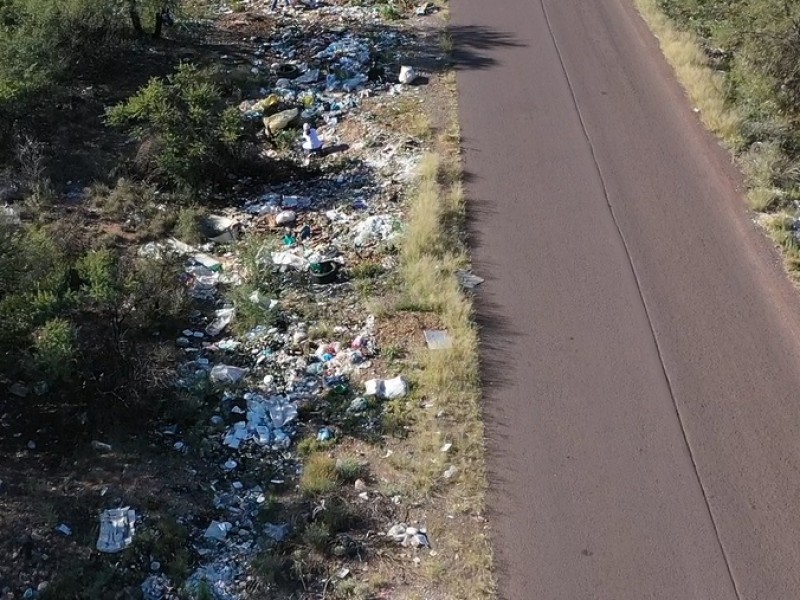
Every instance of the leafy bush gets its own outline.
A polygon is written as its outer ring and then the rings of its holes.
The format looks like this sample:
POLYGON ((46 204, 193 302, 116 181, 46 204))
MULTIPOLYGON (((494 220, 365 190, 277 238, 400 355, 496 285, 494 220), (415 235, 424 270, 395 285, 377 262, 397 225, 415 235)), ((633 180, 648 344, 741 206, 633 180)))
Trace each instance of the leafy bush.
POLYGON ((87 283, 86 288, 89 298, 105 308, 116 304, 121 292, 118 274, 118 265, 117 258, 109 249, 100 249, 89 253, 78 262, 77 269, 81 276, 87 283))
POLYGON ((325 552, 330 542, 331 536, 330 531, 325 523, 310 523, 305 529, 302 535, 302 542, 319 552, 325 552))
POLYGON ((63 318, 56 318, 48 321, 36 331, 34 336, 35 366, 37 370, 46 380, 53 381, 61 379, 69 374, 72 368, 72 362, 74 353, 73 330, 71 323, 63 318))
POLYGON ((74 69, 107 57, 110 47, 119 44, 127 22, 120 18, 120 3, 115 0, 64 0, 57 2, 46 0, 0 0, 0 104, 17 99, 20 95, 37 91, 65 78, 74 69))
POLYGON ((181 209, 178 214, 174 232, 176 237, 182 241, 189 244, 200 244, 205 240, 204 231, 205 211, 196 206, 188 206, 181 209))
POLYGON ((199 190, 208 181, 220 176, 235 156, 242 129, 240 116, 236 108, 226 108, 220 93, 209 72, 184 63, 167 80, 155 78, 126 102, 110 109, 107 114, 108 123, 126 130, 136 139, 152 148, 154 174, 175 187, 199 190))

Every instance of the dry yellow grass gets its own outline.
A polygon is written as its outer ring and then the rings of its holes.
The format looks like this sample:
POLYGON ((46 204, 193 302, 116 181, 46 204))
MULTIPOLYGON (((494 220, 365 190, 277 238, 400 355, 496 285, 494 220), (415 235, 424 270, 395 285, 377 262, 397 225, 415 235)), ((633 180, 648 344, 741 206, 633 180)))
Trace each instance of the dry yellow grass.
MULTIPOLYGON (((742 145, 741 132, 745 123, 742 116, 735 108, 725 102, 724 87, 724 76, 710 68, 697 37, 691 33, 680 31, 661 10, 655 0, 634 0, 640 13, 660 43, 661 48, 691 100, 699 110, 705 126, 720 137, 734 154, 742 145)), ((787 191, 797 187, 800 180, 800 166, 790 160, 776 142, 757 142, 737 156, 738 163, 746 178, 748 186, 746 200, 751 210, 761 213, 778 210, 786 206, 787 191)), ((785 222, 785 215, 779 215, 777 219, 762 218, 758 221, 782 251, 785 265, 790 275, 797 281, 800 258, 794 238, 787 237, 785 228, 774 226, 785 222)))
MULTIPOLYGON (((426 411, 417 418, 411 439, 416 455, 436 458, 410 464, 412 485, 416 493, 426 496, 436 494, 437 500, 451 513, 463 517, 464 521, 452 532, 445 523, 430 525, 440 551, 425 563, 425 576, 453 598, 486 599, 494 597, 491 548, 483 525, 471 517, 480 516, 485 508, 486 477, 484 461, 484 435, 481 412, 477 332, 474 325, 471 301, 460 290, 455 271, 468 264, 466 250, 460 240, 460 218, 464 212, 464 194, 461 182, 453 178, 459 162, 453 156, 450 163, 431 153, 421 161, 418 190, 411 203, 408 228, 401 253, 405 300, 417 307, 436 312, 452 340, 452 348, 438 351, 420 350, 413 356, 413 363, 419 366, 415 378, 419 394, 435 403, 435 409, 426 411), (455 467, 458 475, 442 486, 442 471, 449 466, 455 467), (454 447, 448 455, 438 451, 446 441, 454 447), (469 529, 467 541, 462 527, 469 529)), ((442 150, 452 152, 452 147, 442 150)))
POLYGON ((710 67, 696 36, 688 32, 680 31, 660 9, 655 0, 635 0, 636 6, 658 40, 664 54, 695 107, 699 109, 702 121, 706 127, 715 133, 732 148, 740 142, 741 118, 735 109, 726 104, 724 92, 724 77, 710 67))

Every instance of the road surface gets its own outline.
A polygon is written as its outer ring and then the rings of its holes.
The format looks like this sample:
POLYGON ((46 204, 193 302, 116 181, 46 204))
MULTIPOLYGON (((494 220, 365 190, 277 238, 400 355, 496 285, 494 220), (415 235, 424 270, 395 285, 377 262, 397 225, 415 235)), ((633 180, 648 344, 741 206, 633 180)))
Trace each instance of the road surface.
POLYGON ((511 600, 694 600, 699 599, 798 600, 800 586, 800 301, 779 266, 779 259, 745 210, 740 182, 725 151, 703 129, 650 34, 628 0, 454 0, 452 13, 476 273, 488 279, 477 295, 482 330, 490 484, 489 504, 501 597, 511 600))

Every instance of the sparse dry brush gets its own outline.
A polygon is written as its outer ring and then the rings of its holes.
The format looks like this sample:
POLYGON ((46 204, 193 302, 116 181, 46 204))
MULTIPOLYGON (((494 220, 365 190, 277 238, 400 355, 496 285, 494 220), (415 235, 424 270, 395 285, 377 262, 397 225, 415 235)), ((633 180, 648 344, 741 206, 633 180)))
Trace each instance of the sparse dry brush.
POLYGON ((800 19, 800 4, 783 0, 748 0, 737 4, 724 0, 636 0, 636 5, 658 39, 664 54, 706 126, 721 138, 735 155, 748 183, 747 201, 752 210, 762 213, 779 212, 777 219, 759 219, 786 253, 788 269, 793 275, 799 265, 783 234, 785 227, 775 228, 774 224, 783 221, 800 194, 800 83, 796 67, 800 58, 800 47, 797 24, 800 19))
MULTIPOLYGON (((414 463, 411 484, 418 496, 439 498, 449 509, 463 515, 480 515, 484 509, 486 478, 484 462, 484 438, 481 412, 477 333, 473 320, 471 302, 459 287, 455 271, 468 265, 468 257, 460 236, 463 230, 464 196, 460 180, 452 174, 458 172, 458 156, 429 154, 422 160, 418 189, 411 201, 408 230, 402 249, 402 270, 407 304, 436 313, 452 339, 452 348, 433 352, 422 348, 412 361, 419 366, 414 378, 420 394, 434 401, 436 408, 444 412, 444 419, 436 419, 436 411, 425 411, 416 417, 409 440, 420 456, 440 456, 439 461, 414 463), (441 476, 447 463, 457 469, 457 480, 443 486, 441 476), (440 450, 444 441, 453 444, 453 453, 444 456, 440 450)), ((440 582, 453 597, 490 598, 493 592, 491 550, 483 529, 472 522, 474 536, 467 545, 458 535, 449 535, 446 527, 437 530, 438 542, 445 549, 427 564, 427 576, 440 582)))

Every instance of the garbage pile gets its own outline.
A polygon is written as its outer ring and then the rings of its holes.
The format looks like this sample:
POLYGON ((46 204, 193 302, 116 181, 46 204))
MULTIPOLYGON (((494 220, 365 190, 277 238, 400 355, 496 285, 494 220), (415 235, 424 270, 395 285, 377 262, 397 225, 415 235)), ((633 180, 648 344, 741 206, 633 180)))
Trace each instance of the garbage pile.
MULTIPOLYGON (((203 588, 219 600, 239 600, 248 596, 247 564, 260 553, 290 534, 289 523, 264 522, 260 517, 270 491, 252 483, 251 470, 267 466, 274 486, 296 481, 301 466, 294 450, 305 408, 325 409, 333 398, 343 398, 346 416, 363 415, 369 406, 405 396, 409 390, 405 377, 385 378, 371 370, 378 352, 375 321, 358 301, 349 274, 367 260, 390 272, 397 260, 387 250, 403 233, 404 214, 401 203, 424 149, 417 142, 374 119, 365 108, 367 99, 409 93, 419 73, 391 59, 412 39, 404 32, 385 30, 367 35, 348 31, 341 23, 378 19, 376 8, 333 5, 292 14, 272 40, 262 43, 252 58, 260 73, 269 64, 269 84, 258 97, 241 101, 240 110, 245 118, 263 122, 268 137, 297 128, 304 122, 323 123, 324 144, 345 143, 344 156, 330 158, 336 168, 326 169, 323 157, 321 177, 273 186, 212 217, 209 238, 197 248, 172 239, 151 243, 141 249, 142 254, 156 257, 175 252, 185 258, 184 284, 199 308, 174 339, 183 356, 176 369, 175 386, 186 392, 212 389, 215 400, 203 451, 209 462, 208 480, 213 492, 212 518, 194 525, 192 539, 200 564, 185 583, 194 593, 203 588), (276 277, 277 292, 253 291, 246 299, 233 301, 225 296, 245 279, 236 243, 269 238, 255 255, 257 268, 276 277), (319 335, 294 307, 303 303, 331 308, 338 325, 319 335), (247 307, 236 302, 259 304, 270 318, 237 336, 232 333, 247 307), (345 121, 355 125, 360 137, 349 139, 340 128, 345 121)), ((411 548, 430 547, 425 530, 402 525, 391 529, 389 538, 411 548)), ((144 597, 153 600, 169 598, 173 588, 163 572, 154 572, 141 584, 144 597)), ((336 438, 337 428, 331 423, 314 431, 320 443, 336 438)), ((175 426, 170 426, 175 450, 192 451, 175 426)), ((427 3, 419 14, 430 14, 427 3)))

